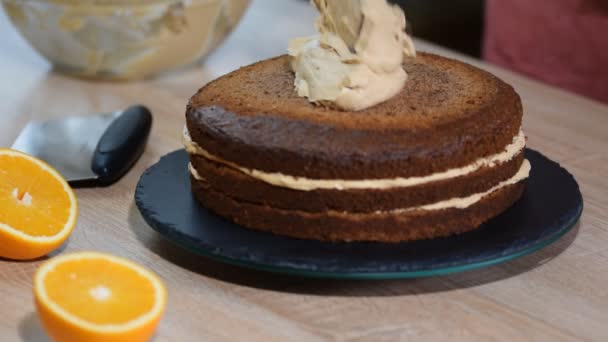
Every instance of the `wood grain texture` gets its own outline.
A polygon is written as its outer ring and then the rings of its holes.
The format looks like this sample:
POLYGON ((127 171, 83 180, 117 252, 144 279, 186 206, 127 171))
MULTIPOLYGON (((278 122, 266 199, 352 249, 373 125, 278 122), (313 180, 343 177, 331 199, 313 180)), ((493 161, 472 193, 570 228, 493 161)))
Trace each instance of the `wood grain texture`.
MULTIPOLYGON (((535 340, 542 341, 608 341, 608 176, 608 107, 479 62, 474 63, 491 71, 515 86, 523 99, 525 108, 525 127, 531 147, 560 162, 576 176, 581 185, 585 201, 585 210, 577 229, 546 249, 515 261, 481 270, 443 277, 413 280, 368 282, 306 280, 254 272, 220 264, 181 250, 161 240, 143 221, 133 203, 133 192, 140 174, 164 154, 179 148, 186 101, 205 82, 243 65, 284 52, 289 37, 311 34, 314 12, 303 2, 255 0, 242 24, 226 43, 201 65, 152 80, 132 83, 98 83, 68 78, 50 71, 48 64, 35 54, 0 14, 0 146, 9 146, 28 120, 115 110, 136 103, 148 104, 156 117, 150 144, 142 159, 124 179, 110 188, 77 191, 81 210, 78 224, 72 237, 59 253, 81 250, 94 250, 111 253, 140 262, 158 273, 166 282, 169 292, 168 309, 156 337, 156 341, 248 341, 320 340, 352 341, 433 340, 468 341, 476 340, 511 341, 535 340)), ((16 262, 0 260, 0 341, 45 341, 35 316, 31 292, 32 274, 40 262, 16 262)), ((474 62, 469 59, 423 42, 418 42, 418 48, 474 62)))

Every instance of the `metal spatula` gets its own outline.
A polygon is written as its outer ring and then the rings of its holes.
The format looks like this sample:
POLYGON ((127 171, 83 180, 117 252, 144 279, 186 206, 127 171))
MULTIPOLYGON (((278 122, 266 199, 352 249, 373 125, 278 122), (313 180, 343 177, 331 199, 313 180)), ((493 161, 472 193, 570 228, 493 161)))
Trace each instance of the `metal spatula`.
POLYGON ((133 165, 139 158, 143 152, 149 136, 152 125, 152 116, 149 110, 142 106, 133 106, 123 111, 80 117, 72 117, 56 120, 41 122, 31 122, 25 127, 11 148, 34 156, 43 160, 57 169, 72 186, 78 187, 111 185, 121 178, 133 165))
POLYGON ((323 16, 321 17, 328 21, 324 23, 332 31, 341 37, 352 52, 355 52, 355 46, 360 36, 365 19, 361 10, 362 5, 360 0, 335 1, 323 0, 312 0, 315 6, 323 16))

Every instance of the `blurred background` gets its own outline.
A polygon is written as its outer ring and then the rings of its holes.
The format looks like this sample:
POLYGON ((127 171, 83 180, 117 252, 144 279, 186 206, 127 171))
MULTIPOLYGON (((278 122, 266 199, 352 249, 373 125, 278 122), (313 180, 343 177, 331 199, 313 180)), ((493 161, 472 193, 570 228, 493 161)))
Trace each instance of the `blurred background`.
POLYGON ((481 57, 484 26, 485 0, 393 0, 405 9, 408 21, 415 36, 467 54, 476 57, 481 57))
POLYGON ((487 61, 546 83, 604 102, 608 103, 608 0, 388 0, 403 7, 414 36, 487 61))
POLYGON ((608 102, 608 0, 403 0, 394 0, 404 8, 415 36, 485 60, 536 79, 603 102, 608 102))
MULTIPOLYGON (((111 6, 106 6, 106 0, 75 1, 71 0, 0 0, 6 15, 25 39, 58 70, 86 78, 135 80, 152 76, 202 60, 218 46, 238 24, 250 4, 250 0, 207 0, 201 1, 167 0, 142 1, 126 0, 113 0, 111 6), (146 13, 134 17, 131 13, 146 13)), ((608 0, 388 0, 403 7, 408 19, 408 26, 416 37, 486 61, 546 83, 604 102, 608 103, 608 0)), ((261 8, 271 8, 276 13, 291 13, 286 9, 297 2, 302 9, 309 0, 252 0, 261 8)), ((273 27, 296 26, 312 31, 311 19, 294 20, 292 13, 285 18, 275 17, 263 19, 272 21, 273 27)), ((273 55, 286 52, 283 46, 268 47, 261 43, 259 49, 273 50, 273 55)), ((0 32, 0 39, 6 39, 7 31, 0 32)), ((307 16, 313 15, 311 8, 307 8, 307 16)), ((243 34, 241 39, 256 39, 243 34)))

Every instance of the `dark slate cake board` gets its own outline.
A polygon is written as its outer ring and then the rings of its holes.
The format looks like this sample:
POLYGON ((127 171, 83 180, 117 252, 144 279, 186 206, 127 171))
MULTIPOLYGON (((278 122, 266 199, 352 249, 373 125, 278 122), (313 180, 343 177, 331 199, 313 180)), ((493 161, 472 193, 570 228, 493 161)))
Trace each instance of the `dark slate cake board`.
POLYGON ((523 197, 506 212, 483 225, 479 230, 452 237, 394 244, 378 243, 336 243, 300 240, 247 229, 226 220, 201 207, 192 196, 188 168, 188 156, 183 149, 167 155, 143 174, 137 186, 135 197, 136 204, 147 223, 161 235, 170 241, 191 251, 227 263, 258 270, 302 276, 325 278, 390 279, 421 277, 446 274, 479 268, 503 262, 531 253, 557 240, 573 228, 582 213, 583 201, 578 185, 573 176, 559 165, 535 151, 527 149, 526 155, 533 167, 523 197))

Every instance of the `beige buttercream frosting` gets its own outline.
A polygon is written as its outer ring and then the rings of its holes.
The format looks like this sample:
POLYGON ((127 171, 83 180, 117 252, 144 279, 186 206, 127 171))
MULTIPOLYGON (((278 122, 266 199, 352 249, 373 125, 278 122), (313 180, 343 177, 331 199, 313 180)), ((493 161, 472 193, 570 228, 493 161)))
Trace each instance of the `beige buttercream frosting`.
POLYGON ((198 172, 193 166, 190 162, 188 165, 188 169, 192 176, 197 180, 202 181, 200 180, 205 180, 205 178, 201 176, 198 172))
POLYGON ((345 180, 339 179, 313 179, 257 170, 243 167, 232 162, 224 160, 211 154, 191 139, 189 132, 185 126, 183 133, 183 143, 188 153, 195 155, 200 155, 208 159, 231 167, 251 177, 275 186, 302 191, 310 191, 322 189, 327 190, 352 190, 357 189, 362 190, 371 189, 382 190, 403 187, 409 187, 447 179, 451 179, 472 173, 484 167, 492 167, 511 160, 525 148, 526 138, 523 129, 515 136, 510 144, 500 153, 481 158, 470 164, 465 166, 423 176, 403 178, 401 177, 382 179, 345 180))
MULTIPOLYGON (((394 213, 402 213, 417 210, 425 210, 429 211, 455 208, 458 209, 465 209, 478 202, 485 197, 507 186, 515 184, 528 178, 531 170, 531 165, 528 160, 524 160, 520 168, 516 174, 509 179, 501 182, 487 191, 475 194, 465 197, 457 197, 425 205, 406 208, 403 208, 386 211, 376 211, 375 214, 394 213)), ((196 180, 205 180, 190 163, 189 165, 189 170, 196 180)))
POLYGON ((523 162, 517 173, 509 179, 501 182, 487 191, 475 194, 465 197, 459 197, 430 204, 411 208, 393 210, 390 212, 398 213, 416 210, 439 210, 452 208, 465 209, 478 202, 483 198, 507 186, 516 184, 517 183, 528 178, 531 170, 531 163, 526 159, 523 162))
POLYGON ((405 57, 415 57, 415 49, 412 39, 405 33, 406 23, 405 15, 399 6, 389 4, 386 0, 312 0, 321 14, 315 25, 320 34, 310 37, 293 39, 289 44, 288 52, 292 59, 292 68, 295 73, 295 87, 299 96, 307 97, 312 103, 327 103, 345 110, 356 111, 364 109, 388 100, 397 94, 403 89, 408 76, 402 65, 405 57))

